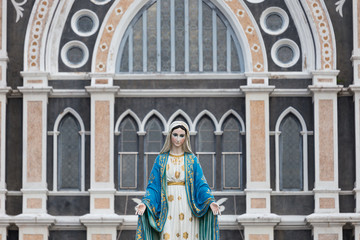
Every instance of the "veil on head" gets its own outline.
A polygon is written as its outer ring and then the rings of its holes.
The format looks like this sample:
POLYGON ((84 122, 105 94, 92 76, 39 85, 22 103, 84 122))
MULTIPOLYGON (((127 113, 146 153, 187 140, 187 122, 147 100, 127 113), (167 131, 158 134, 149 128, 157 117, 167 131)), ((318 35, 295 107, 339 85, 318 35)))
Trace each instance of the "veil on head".
POLYGON ((188 126, 185 122, 181 121, 175 121, 170 124, 168 133, 163 147, 160 153, 164 153, 170 151, 171 147, 171 134, 173 129, 179 126, 181 126, 185 128, 186 130, 185 143, 184 141, 183 148, 184 152, 192 153, 190 142, 190 137, 189 128, 188 126))

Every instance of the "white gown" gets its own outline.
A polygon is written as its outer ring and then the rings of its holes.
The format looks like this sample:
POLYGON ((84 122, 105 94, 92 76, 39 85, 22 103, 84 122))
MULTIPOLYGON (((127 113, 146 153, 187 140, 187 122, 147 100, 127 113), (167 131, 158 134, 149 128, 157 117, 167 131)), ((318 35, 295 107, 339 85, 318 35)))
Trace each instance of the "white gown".
POLYGON ((167 188, 168 208, 169 206, 167 219, 165 225, 161 234, 161 240, 176 240, 185 239, 194 240, 198 239, 199 231, 199 219, 195 217, 192 213, 187 201, 187 199, 184 182, 185 182, 184 161, 184 155, 176 156, 170 154, 167 165, 166 174, 168 184, 167 188), (170 185, 175 182, 177 184, 183 184, 181 185, 170 185))

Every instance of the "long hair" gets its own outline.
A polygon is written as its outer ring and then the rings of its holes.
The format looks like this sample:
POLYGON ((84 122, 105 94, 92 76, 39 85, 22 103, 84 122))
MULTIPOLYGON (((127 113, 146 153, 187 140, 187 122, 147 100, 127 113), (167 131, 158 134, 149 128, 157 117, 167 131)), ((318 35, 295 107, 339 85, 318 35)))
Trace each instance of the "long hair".
POLYGON ((165 142, 162 149, 161 149, 160 153, 164 153, 170 151, 172 143, 171 142, 171 135, 174 129, 181 127, 182 127, 183 130, 185 127, 185 140, 182 146, 183 151, 185 152, 192 153, 190 142, 190 137, 189 128, 187 124, 185 122, 181 121, 176 121, 170 124, 168 134, 167 134, 165 142))

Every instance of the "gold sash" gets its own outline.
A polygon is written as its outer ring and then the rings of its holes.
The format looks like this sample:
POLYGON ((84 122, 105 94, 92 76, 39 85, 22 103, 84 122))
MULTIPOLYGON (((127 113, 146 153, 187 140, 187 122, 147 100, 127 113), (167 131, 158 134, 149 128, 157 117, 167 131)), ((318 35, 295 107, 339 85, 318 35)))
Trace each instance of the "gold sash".
POLYGON ((168 187, 169 186, 174 185, 181 185, 185 186, 185 182, 167 182, 168 187))

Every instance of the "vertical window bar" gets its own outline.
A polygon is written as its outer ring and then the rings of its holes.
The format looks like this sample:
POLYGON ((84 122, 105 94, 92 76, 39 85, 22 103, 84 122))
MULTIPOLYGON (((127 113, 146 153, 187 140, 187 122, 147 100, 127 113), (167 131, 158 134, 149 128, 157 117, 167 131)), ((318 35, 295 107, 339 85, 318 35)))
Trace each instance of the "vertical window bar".
POLYGON ((226 39, 227 51, 227 72, 231 72, 231 37, 229 27, 227 27, 227 35, 226 39))
POLYGON ((198 26, 199 32, 198 30, 199 36, 198 35, 199 49, 199 72, 203 72, 203 40, 202 35, 203 37, 202 28, 202 11, 203 13, 202 6, 202 0, 198 0, 199 5, 198 10, 198 26))
POLYGON ((160 72, 161 72, 161 0, 158 0, 157 3, 157 71, 160 72))
POLYGON ((213 36, 213 72, 217 72, 217 29, 216 18, 216 14, 215 10, 212 10, 212 20, 213 36))
POLYGON ((184 58, 185 64, 185 72, 189 72, 189 0, 185 0, 185 7, 184 5, 185 13, 185 41, 185 60, 184 58))
POLYGON ((133 28, 130 28, 129 37, 129 57, 128 55, 129 63, 129 72, 132 73, 133 71, 133 28))
POLYGON ((147 11, 144 11, 143 16, 143 72, 147 72, 147 11))
POLYGON ((171 72, 175 72, 175 60, 176 62, 175 55, 175 3, 174 1, 176 0, 171 0, 170 3, 170 9, 171 33, 171 72))

